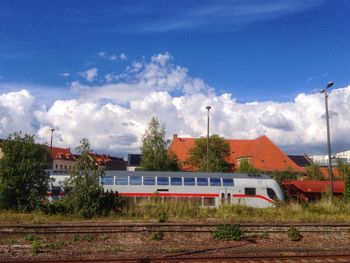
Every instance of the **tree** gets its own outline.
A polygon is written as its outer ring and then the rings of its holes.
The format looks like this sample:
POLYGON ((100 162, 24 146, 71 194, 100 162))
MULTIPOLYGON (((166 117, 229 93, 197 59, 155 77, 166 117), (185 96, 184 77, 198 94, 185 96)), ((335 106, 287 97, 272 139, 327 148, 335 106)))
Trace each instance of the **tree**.
POLYGON ((323 175, 320 170, 319 166, 317 164, 313 163, 310 164, 310 165, 306 167, 305 171, 308 178, 310 178, 314 180, 323 180, 325 179, 323 175))
POLYGON ((46 145, 36 144, 34 140, 34 136, 26 134, 22 136, 21 132, 9 135, 9 136, 6 140, 2 141, 0 145, 4 154, 3 158, 0 161, 0 209, 11 209, 21 211, 30 211, 34 210, 46 195, 49 180, 49 176, 45 171, 49 162, 50 154, 46 145))
POLYGON ((66 187, 68 190, 64 201, 67 206, 68 210, 79 216, 86 218, 90 218, 96 215, 101 215, 103 212, 103 204, 105 198, 103 188, 100 184, 100 178, 104 175, 104 171, 100 168, 90 156, 89 154, 91 150, 89 142, 87 139, 82 139, 79 146, 76 148, 80 155, 74 167, 70 172, 70 179, 66 183, 66 187))
POLYGON ((344 188, 343 197, 345 202, 348 203, 350 202, 350 166, 346 163, 345 163, 340 160, 338 160, 337 164, 340 174, 341 177, 344 181, 344 188))
POLYGON ((256 173, 260 172, 260 170, 256 168, 251 164, 247 158, 243 158, 239 163, 239 166, 237 170, 238 173, 256 173))
POLYGON ((170 153, 168 154, 167 150, 170 140, 166 140, 166 133, 164 124, 161 125, 158 118, 152 117, 148 126, 148 128, 145 132, 142 137, 141 156, 141 169, 145 171, 178 171, 179 169, 178 163, 175 155, 170 153))
POLYGON ((207 153, 207 138, 203 138, 196 139, 194 147, 189 150, 189 158, 187 159, 187 163, 197 168, 201 171, 207 171, 207 162, 208 164, 208 171, 211 172, 226 172, 232 168, 232 164, 231 164, 226 160, 230 155, 230 145, 222 138, 215 134, 209 137, 209 164, 208 162, 207 153))

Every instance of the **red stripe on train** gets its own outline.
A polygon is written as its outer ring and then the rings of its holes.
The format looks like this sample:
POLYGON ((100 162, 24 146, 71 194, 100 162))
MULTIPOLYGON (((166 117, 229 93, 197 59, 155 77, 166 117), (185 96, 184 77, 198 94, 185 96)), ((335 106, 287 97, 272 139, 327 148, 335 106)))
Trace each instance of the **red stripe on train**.
MULTIPOLYGON (((156 197, 154 196, 163 197, 219 197, 219 194, 213 194, 195 193, 119 193, 117 194, 121 196, 134 197, 156 197)), ((253 196, 241 194, 233 194, 232 196, 236 198, 255 198, 262 199, 268 202, 274 202, 274 201, 266 197, 261 195, 257 195, 253 196)))

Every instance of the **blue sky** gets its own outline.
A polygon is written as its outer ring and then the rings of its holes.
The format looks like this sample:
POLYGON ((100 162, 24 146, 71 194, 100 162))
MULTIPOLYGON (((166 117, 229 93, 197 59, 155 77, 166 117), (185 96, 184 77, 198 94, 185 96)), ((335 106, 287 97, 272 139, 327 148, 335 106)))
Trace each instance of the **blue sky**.
POLYGON ((100 66, 102 71, 122 71, 127 65, 125 61, 111 61, 101 60, 97 54, 103 51, 113 54, 124 53, 132 60, 150 56, 162 52, 170 52, 177 64, 187 67, 192 75, 202 78, 219 92, 223 91, 233 93, 238 99, 243 101, 275 99, 280 101, 289 100, 300 92, 308 92, 321 87, 329 80, 335 80, 338 87, 349 85, 350 61, 350 2, 345 0, 324 1, 320 0, 292 1, 262 1, 258 0, 234 1, 11 1, 1 1, 0 18, 0 63, 1 81, 66 87, 69 80, 63 78, 58 73, 65 72, 73 73, 83 71, 93 66, 100 66))
MULTIPOLYGON (((184 103, 190 85, 192 94, 204 94, 203 103, 222 102, 223 94, 231 94, 230 102, 243 104, 254 102, 263 103, 268 101, 282 105, 295 102, 300 94, 314 94, 331 80, 335 82, 335 89, 350 86, 350 0, 318 0, 290 1, 286 0, 178 1, 27 1, 2 0, 0 6, 0 94, 7 94, 24 89, 30 93, 23 95, 34 115, 26 127, 44 141, 50 126, 56 126, 58 133, 58 143, 63 146, 76 143, 77 139, 68 139, 59 134, 60 124, 34 114, 39 110, 51 116, 56 101, 93 99, 102 108, 110 103, 129 111, 133 105, 143 105, 139 100, 147 101, 148 97, 140 98, 131 92, 146 92, 141 87, 146 79, 154 92, 166 92, 170 97, 178 118, 182 118, 184 127, 176 127, 168 122, 168 115, 159 116, 169 127, 169 131, 191 136, 200 136, 205 124, 205 118, 198 123, 198 128, 185 127, 190 122, 181 111, 180 103, 184 103), (150 84, 149 75, 166 75, 169 80, 173 71, 178 78, 174 87, 171 83, 164 86, 159 78, 156 84, 150 84)), ((265 126, 259 131, 252 129, 237 133, 231 132, 222 134, 228 136, 254 137, 266 133, 275 141, 291 151, 322 152, 321 141, 317 139, 313 144, 309 139, 303 147, 293 148, 293 140, 287 143, 275 134, 276 129, 289 132, 299 125, 287 123, 291 117, 287 114, 274 118, 269 111, 262 122, 265 126), (266 126, 275 129, 268 133, 266 126), (282 122, 277 124, 276 119, 282 122)), ((0 135, 4 136, 20 126, 7 124, 0 131, 0 135)), ((139 130, 144 128, 150 114, 157 114, 145 111, 144 120, 134 120, 140 125, 139 130)), ((221 121, 217 115, 217 126, 213 126, 213 132, 222 132, 221 121)), ((339 150, 350 148, 350 141, 344 144, 339 138, 339 150)), ((114 148, 102 147, 101 150, 119 151, 114 148)), ((125 138, 128 131, 117 138, 125 138)), ((133 138, 135 152, 138 145, 133 138)))

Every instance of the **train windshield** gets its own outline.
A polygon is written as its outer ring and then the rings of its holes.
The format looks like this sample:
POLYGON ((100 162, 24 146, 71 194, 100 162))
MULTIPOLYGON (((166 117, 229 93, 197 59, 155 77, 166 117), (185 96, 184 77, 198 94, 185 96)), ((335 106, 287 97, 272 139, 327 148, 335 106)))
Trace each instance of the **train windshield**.
POLYGON ((267 188, 267 193, 269 197, 269 198, 273 199, 277 199, 277 196, 275 192, 272 188, 267 188))

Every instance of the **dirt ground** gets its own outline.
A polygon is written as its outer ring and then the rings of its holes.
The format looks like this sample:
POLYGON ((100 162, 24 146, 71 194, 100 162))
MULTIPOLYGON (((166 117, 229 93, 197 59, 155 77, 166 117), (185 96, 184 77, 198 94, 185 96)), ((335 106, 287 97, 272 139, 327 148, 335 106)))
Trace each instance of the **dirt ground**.
POLYGON ((320 233, 303 234, 303 238, 299 241, 290 241, 285 233, 275 234, 246 236, 241 241, 227 241, 214 239, 212 234, 208 233, 163 233, 153 233, 144 232, 140 233, 90 234, 48 235, 34 235, 30 234, 24 235, 0 235, 0 261, 14 260, 21 258, 50 258, 54 259, 75 258, 124 257, 150 257, 155 256, 160 257, 205 256, 229 256, 233 254, 238 255, 262 255, 266 253, 280 255, 287 255, 299 253, 307 253, 316 254, 320 253, 350 251, 350 233, 320 233))

